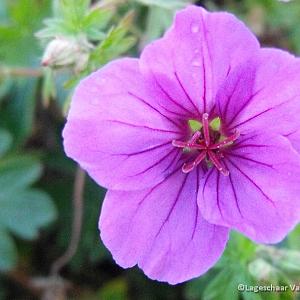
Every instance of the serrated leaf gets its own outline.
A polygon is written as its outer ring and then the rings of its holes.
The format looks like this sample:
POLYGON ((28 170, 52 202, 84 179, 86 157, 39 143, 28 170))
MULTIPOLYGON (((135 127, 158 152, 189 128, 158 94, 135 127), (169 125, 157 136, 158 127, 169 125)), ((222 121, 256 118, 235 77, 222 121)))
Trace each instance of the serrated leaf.
POLYGON ((39 62, 38 58, 40 55, 40 49, 37 41, 34 36, 34 32, 40 27, 42 18, 47 14, 49 8, 50 0, 19 0, 17 1, 5 1, 7 10, 7 22, 0 25, 0 61, 5 61, 6 64, 17 66, 22 66, 35 65, 39 62))
POLYGON ((50 197, 44 192, 31 189, 33 190, 26 190, 3 195, 0 196, 0 227, 5 228, 16 234, 20 237, 26 239, 32 239, 37 237, 40 227, 45 226, 55 219, 56 215, 56 211, 50 197))
POLYGON ((99 46, 95 48, 91 55, 91 60, 90 64, 92 64, 91 68, 95 69, 100 66, 115 58, 129 50, 134 44, 136 41, 135 37, 131 36, 127 36, 128 32, 131 27, 133 19, 133 15, 131 11, 124 17, 116 27, 111 29, 107 35, 107 36, 99 46))
POLYGON ((10 236, 5 230, 1 229, 0 230, 0 271, 7 271, 14 267, 16 265, 17 257, 17 251, 14 242, 10 236))
POLYGON ((18 157, 12 157, 0 162, 0 196, 9 193, 18 191, 27 187, 34 182, 40 177, 42 168, 40 163, 37 160, 30 156, 20 156, 18 157))
POLYGON ((100 32, 107 26, 113 15, 113 11, 108 9, 98 9, 91 10, 84 18, 82 21, 82 27, 89 37, 90 37, 94 36, 96 31, 100 32))
POLYGON ((8 127, 15 138, 14 140, 15 144, 21 143, 31 134, 33 123, 36 100, 35 94, 37 81, 36 79, 19 79, 14 82, 14 87, 10 94, 11 99, 6 107, 2 109, 0 116, 3 123, 6 127, 8 127))
POLYGON ((112 10, 100 8, 90 9, 90 0, 61 0, 55 2, 55 13, 53 18, 44 20, 44 23, 47 27, 37 32, 36 36, 43 39, 52 38, 59 36, 70 36, 75 37, 79 35, 85 35, 89 39, 98 39, 101 35, 101 31, 107 24, 113 15, 112 10), (95 35, 97 31, 99 35, 95 35))
POLYGON ((70 21, 71 22, 76 22, 84 17, 85 14, 89 6, 90 6, 91 0, 61 0, 57 1, 58 5, 57 4, 57 9, 55 12, 57 16, 61 17, 70 21))
POLYGON ((143 37, 142 44, 145 45, 154 40, 160 37, 167 28, 171 25, 174 14, 174 12, 169 10, 164 9, 160 7, 154 6, 150 7, 149 8, 147 18, 146 29, 143 37))

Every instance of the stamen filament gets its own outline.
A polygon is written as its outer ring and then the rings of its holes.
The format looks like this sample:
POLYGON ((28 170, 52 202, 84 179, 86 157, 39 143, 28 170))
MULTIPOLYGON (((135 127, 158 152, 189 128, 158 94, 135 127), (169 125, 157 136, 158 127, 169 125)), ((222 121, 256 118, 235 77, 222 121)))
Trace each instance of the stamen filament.
POLYGON ((192 145, 196 143, 196 142, 199 138, 201 135, 202 134, 198 131, 196 131, 189 142, 188 141, 188 145, 192 145))
POLYGON ((201 152, 193 162, 190 162, 186 163, 182 166, 182 170, 184 173, 188 173, 194 169, 197 165, 201 163, 206 156, 206 152, 204 151, 202 152, 201 152))
POLYGON ((228 146, 229 145, 237 139, 239 138, 240 134, 237 130, 234 134, 229 137, 226 138, 222 141, 217 143, 210 146, 210 149, 218 149, 222 147, 228 146))
POLYGON ((215 166, 224 176, 228 176, 229 175, 229 171, 223 166, 222 165, 215 153, 209 150, 207 152, 211 162, 215 165, 215 166))
POLYGON ((206 151, 204 151, 200 153, 197 157, 194 162, 195 166, 197 166, 199 164, 205 159, 206 155, 206 151))
POLYGON ((194 167, 194 162, 187 162, 189 163, 184 163, 182 167, 182 172, 184 173, 188 173, 190 172, 194 169, 195 165, 194 167))
POLYGON ((206 150, 207 148, 207 147, 201 144, 193 144, 192 147, 193 149, 202 150, 206 150))
POLYGON ((184 148, 188 146, 188 144, 189 143, 180 141, 174 140, 173 139, 172 144, 173 146, 179 148, 184 148))
POLYGON ((209 146, 210 144, 210 139, 209 128, 209 124, 208 120, 209 116, 207 113, 204 113, 202 119, 203 128, 204 138, 206 146, 209 146))

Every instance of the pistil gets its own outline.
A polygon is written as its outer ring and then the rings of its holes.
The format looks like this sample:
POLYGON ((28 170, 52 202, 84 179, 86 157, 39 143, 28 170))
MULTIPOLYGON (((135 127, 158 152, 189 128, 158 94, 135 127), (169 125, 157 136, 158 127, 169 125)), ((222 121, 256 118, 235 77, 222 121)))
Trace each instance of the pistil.
POLYGON ((181 141, 173 140, 172 145, 175 147, 191 150, 196 150, 200 151, 200 152, 193 161, 187 162, 183 164, 182 169, 183 173, 189 173, 203 161, 203 160, 208 159, 224 176, 228 176, 229 172, 223 164, 221 163, 220 158, 222 158, 222 149, 231 145, 232 145, 235 140, 237 140, 240 134, 237 132, 228 137, 226 137, 222 140, 212 141, 211 135, 211 131, 209 123, 209 115, 205 112, 202 117, 202 131, 198 130, 192 136, 189 141, 185 142, 181 141))

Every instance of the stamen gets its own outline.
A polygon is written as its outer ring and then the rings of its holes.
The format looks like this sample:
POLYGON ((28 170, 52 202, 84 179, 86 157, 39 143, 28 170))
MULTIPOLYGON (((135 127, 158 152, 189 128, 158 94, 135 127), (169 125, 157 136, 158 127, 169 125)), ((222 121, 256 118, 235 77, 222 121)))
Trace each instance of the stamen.
POLYGON ((202 162, 200 161, 203 161, 204 160, 206 156, 206 152, 204 151, 202 151, 197 157, 194 162, 195 166, 196 166, 202 162))
POLYGON ((175 147, 182 148, 191 147, 195 146, 194 145, 201 135, 202 134, 198 131, 194 133, 192 137, 188 142, 184 142, 175 140, 172 141, 172 145, 175 147))
POLYGON ((182 148, 183 153, 195 152, 192 150, 198 150, 199 152, 198 156, 192 161, 187 162, 183 164, 182 169, 183 173, 189 173, 205 159, 208 167, 213 165, 225 176, 229 176, 229 170, 223 165, 221 161, 224 157, 223 153, 222 148, 229 146, 236 140, 237 140, 240 135, 238 131, 234 132, 231 136, 227 137, 220 141, 215 142, 215 140, 219 139, 221 133, 215 129, 220 129, 221 122, 219 118, 215 118, 212 122, 215 120, 215 128, 210 127, 209 120, 209 115, 205 112, 202 117, 202 132, 199 130, 195 131, 190 139, 186 142, 174 140, 171 142, 174 147, 182 148), (210 136, 210 130, 219 133, 210 136))
POLYGON ((210 149, 219 149, 219 148, 227 146, 231 144, 237 139, 239 138, 240 134, 237 130, 234 134, 229 137, 226 138, 222 141, 217 143, 210 146, 210 149))
POLYGON ((204 138, 206 146, 209 146, 210 144, 210 139, 209 128, 209 124, 208 120, 209 116, 207 113, 204 113, 202 119, 203 128, 204 138))
POLYGON ((174 140, 173 139, 172 144, 175 148, 176 147, 180 148, 184 148, 188 146, 188 144, 189 143, 180 141, 174 140))
POLYGON ((190 172, 194 169, 195 165, 194 167, 194 162, 188 162, 190 163, 185 163, 183 164, 182 169, 183 173, 188 173, 190 172))
POLYGON ((196 131, 189 142, 188 141, 188 145, 194 145, 192 144, 196 143, 197 139, 199 139, 199 138, 201 135, 202 134, 198 131, 196 131))
POLYGON ((215 166, 224 176, 228 176, 229 175, 229 171, 223 166, 222 165, 217 157, 215 153, 209 150, 207 152, 211 162, 215 165, 215 166))
MULTIPOLYGON (((193 144, 192 147, 194 149, 201 150, 205 150, 208 148, 202 144, 193 144)), ((202 143, 205 141, 201 140, 202 143)))
POLYGON ((182 170, 184 173, 188 173, 194 169, 197 165, 201 163, 206 156, 206 152, 204 151, 202 152, 201 152, 193 162, 189 162, 184 164, 182 168, 182 170))

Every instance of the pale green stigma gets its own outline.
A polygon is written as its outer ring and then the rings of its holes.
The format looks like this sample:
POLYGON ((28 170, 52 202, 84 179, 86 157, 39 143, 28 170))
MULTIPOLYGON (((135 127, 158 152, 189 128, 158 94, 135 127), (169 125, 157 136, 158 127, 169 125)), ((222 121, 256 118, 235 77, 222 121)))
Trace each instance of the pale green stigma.
POLYGON ((202 123, 196 120, 191 119, 189 120, 188 121, 189 127, 191 128, 192 132, 194 132, 199 131, 202 127, 202 123))
POLYGON ((215 131, 220 131, 221 123, 221 121, 219 117, 217 117, 213 119, 210 123, 210 127, 215 131))

